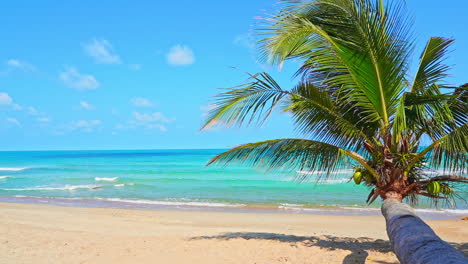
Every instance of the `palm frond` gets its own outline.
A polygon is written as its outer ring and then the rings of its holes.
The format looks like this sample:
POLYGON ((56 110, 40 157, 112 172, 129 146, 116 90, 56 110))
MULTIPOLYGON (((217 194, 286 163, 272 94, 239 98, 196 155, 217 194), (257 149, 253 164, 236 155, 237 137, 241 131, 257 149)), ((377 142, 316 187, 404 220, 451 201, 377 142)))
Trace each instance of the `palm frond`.
POLYGON ((468 152, 468 124, 465 124, 460 127, 454 130, 450 133, 444 136, 437 140, 438 144, 434 146, 432 155, 431 159, 431 164, 435 167, 441 167, 445 170, 452 171, 466 172, 468 159, 467 160, 468 152))
POLYGON ((326 143, 304 139, 276 139, 242 145, 220 154, 210 160, 207 165, 214 164, 226 165, 232 163, 244 164, 256 167, 261 167, 267 169, 284 169, 314 172, 321 171, 325 173, 318 175, 327 177, 338 169, 346 166, 348 161, 348 155, 340 148, 326 143))
POLYGON ((405 72, 407 65, 407 55, 411 45, 401 6, 396 6, 391 9, 384 9, 370 1, 334 0, 319 0, 306 4, 293 5, 268 20, 266 25, 262 32, 269 36, 260 41, 262 50, 267 54, 272 61, 278 63, 286 59, 303 57, 306 61, 302 69, 305 75, 313 75, 328 76, 320 81, 329 87, 340 87, 339 94, 348 107, 358 109, 368 122, 381 122, 388 125, 390 116, 394 113, 398 96, 404 88, 405 72))
POLYGON ((455 172, 466 172, 467 165, 468 141, 468 124, 464 124, 451 132, 443 136, 436 140, 431 144, 420 152, 418 154, 411 163, 410 166, 423 159, 426 155, 430 155, 430 163, 435 168, 441 167, 445 170, 455 172))
POLYGON ((454 40, 438 37, 431 37, 427 43, 421 55, 418 68, 412 84, 409 90, 400 101, 398 107, 394 120, 394 140, 397 140, 400 135, 405 134, 409 131, 424 130, 430 137, 435 138, 439 135, 447 133, 446 125, 452 123, 453 118, 448 108, 447 100, 452 99, 453 96, 441 94, 440 89, 441 85, 440 83, 447 75, 447 71, 451 68, 444 63, 448 49, 454 40))
POLYGON ((286 107, 284 110, 290 112, 296 124, 296 128, 306 136, 311 136, 315 139, 338 146, 346 148, 359 148, 364 141, 369 141, 373 134, 367 135, 365 132, 366 124, 357 119, 353 124, 352 119, 346 119, 346 112, 341 109, 326 90, 320 88, 310 83, 304 82, 300 82, 292 91, 291 96, 285 101, 286 107))
POLYGON ((444 64, 448 50, 450 46, 454 40, 440 37, 431 37, 427 43, 423 52, 420 58, 420 63, 415 76, 413 84, 411 88, 411 92, 417 94, 422 92, 428 87, 435 83, 439 83, 441 81, 447 76, 447 72, 450 68, 448 65, 444 64))
POLYGON ((251 76, 248 83, 239 86, 227 89, 227 92, 222 93, 215 96, 216 100, 208 114, 207 122, 202 126, 202 130, 218 124, 229 126, 236 124, 240 126, 245 123, 249 124, 254 121, 260 124, 266 121, 276 106, 284 97, 289 95, 289 92, 282 89, 268 73, 258 73, 251 76))

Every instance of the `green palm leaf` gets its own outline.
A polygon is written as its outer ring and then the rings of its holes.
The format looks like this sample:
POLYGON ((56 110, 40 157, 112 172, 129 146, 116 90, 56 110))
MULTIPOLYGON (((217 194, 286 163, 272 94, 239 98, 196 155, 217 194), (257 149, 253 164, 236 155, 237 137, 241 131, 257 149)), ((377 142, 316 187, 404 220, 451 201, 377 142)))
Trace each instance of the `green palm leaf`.
POLYGON ((276 169, 301 170, 312 172, 326 172, 320 176, 329 176, 338 169, 346 166, 347 162, 347 156, 342 149, 332 145, 321 142, 304 139, 275 139, 242 145, 220 154, 212 159, 208 164, 217 164, 226 165, 233 162, 269 169, 276 169))
POLYGON ((201 129, 206 129, 212 126, 220 123, 229 126, 236 124, 241 125, 245 123, 249 124, 255 120, 260 124, 267 120, 269 116, 277 105, 285 96, 289 95, 289 92, 282 90, 280 86, 275 82, 271 76, 266 73, 260 73, 250 76, 252 81, 237 87, 227 89, 227 92, 216 95, 216 101, 213 108, 209 111, 207 120, 201 129))
POLYGON ((450 68, 448 65, 444 64, 444 61, 448 52, 448 49, 454 40, 445 38, 437 37, 431 37, 427 43, 425 48, 420 58, 420 62, 413 84, 410 91, 417 94, 421 93, 433 84, 441 81, 447 76, 447 72, 450 68))

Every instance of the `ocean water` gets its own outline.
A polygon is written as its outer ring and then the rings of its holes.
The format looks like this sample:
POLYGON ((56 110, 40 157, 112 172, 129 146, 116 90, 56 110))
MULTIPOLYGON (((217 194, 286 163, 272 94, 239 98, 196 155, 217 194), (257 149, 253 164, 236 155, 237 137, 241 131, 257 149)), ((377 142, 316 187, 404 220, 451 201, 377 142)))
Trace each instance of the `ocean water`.
MULTIPOLYGON (((310 212, 337 211, 353 214, 369 213, 378 214, 379 201, 369 207, 365 203, 369 191, 367 187, 350 183, 349 180, 353 172, 351 168, 340 170, 332 179, 317 183, 317 175, 309 175, 309 181, 300 183, 294 180, 296 175, 308 172, 284 171, 267 172, 261 170, 240 166, 219 167, 215 166, 204 167, 207 161, 223 150, 134 150, 114 151, 40 151, 0 152, 0 201, 48 203, 67 205, 82 205, 134 208, 173 208, 194 209, 207 208, 223 210, 245 210, 249 209, 306 213, 310 212)), ((468 213, 467 203, 459 200, 455 206, 448 208, 429 209, 427 204, 422 203, 420 213, 429 212, 452 217, 468 213)), ((468 199, 468 195, 465 191, 461 196, 468 199)))

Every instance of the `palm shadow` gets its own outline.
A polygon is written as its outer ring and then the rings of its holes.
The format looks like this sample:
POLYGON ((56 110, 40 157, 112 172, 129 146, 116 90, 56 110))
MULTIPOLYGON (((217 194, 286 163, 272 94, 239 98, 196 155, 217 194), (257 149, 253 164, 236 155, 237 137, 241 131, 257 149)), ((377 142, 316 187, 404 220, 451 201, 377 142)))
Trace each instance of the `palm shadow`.
MULTIPOLYGON (((368 251, 375 251, 383 253, 387 253, 392 252, 391 244, 388 240, 376 239, 365 237, 354 238, 346 237, 339 237, 327 235, 321 236, 298 236, 274 233, 254 232, 232 232, 213 236, 200 236, 191 238, 192 240, 209 239, 229 240, 239 238, 249 240, 249 239, 272 240, 287 243, 300 243, 307 247, 312 247, 314 246, 330 250, 342 249, 351 251, 352 252, 343 259, 342 264, 356 264, 365 263, 369 254, 368 251)), ((448 243, 466 255, 468 255, 468 243, 448 243)), ((375 261, 374 262, 385 264, 392 264, 397 262, 375 261)))
MULTIPOLYGON (((342 249, 351 251, 351 253, 344 258, 342 262, 344 264, 356 264, 365 263, 369 254, 367 251, 371 250, 385 253, 392 252, 391 246, 389 241, 364 237, 356 238, 342 237, 328 236, 330 235, 320 236, 300 236, 272 233, 250 232, 235 232, 231 233, 227 233, 213 236, 205 236, 193 237, 192 240, 207 239, 214 239, 227 240, 240 238, 248 240, 250 239, 271 240, 287 243, 300 243, 307 247, 318 247, 330 250, 342 249)), ((391 264, 391 262, 378 262, 384 264, 391 264)))

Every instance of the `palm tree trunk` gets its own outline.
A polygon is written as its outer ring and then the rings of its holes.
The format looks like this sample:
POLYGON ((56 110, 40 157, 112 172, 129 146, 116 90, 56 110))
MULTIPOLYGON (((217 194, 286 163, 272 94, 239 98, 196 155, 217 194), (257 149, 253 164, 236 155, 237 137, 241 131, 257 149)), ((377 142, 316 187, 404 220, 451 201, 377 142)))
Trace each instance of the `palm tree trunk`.
POLYGON ((420 218, 416 215, 413 208, 406 204, 402 203, 398 197, 388 197, 383 203, 381 210, 386 220, 387 232, 391 242, 394 251, 398 258, 402 264, 438 264, 451 263, 455 264, 468 263, 468 259, 465 258, 463 254, 444 241, 440 239, 430 227, 420 218))

